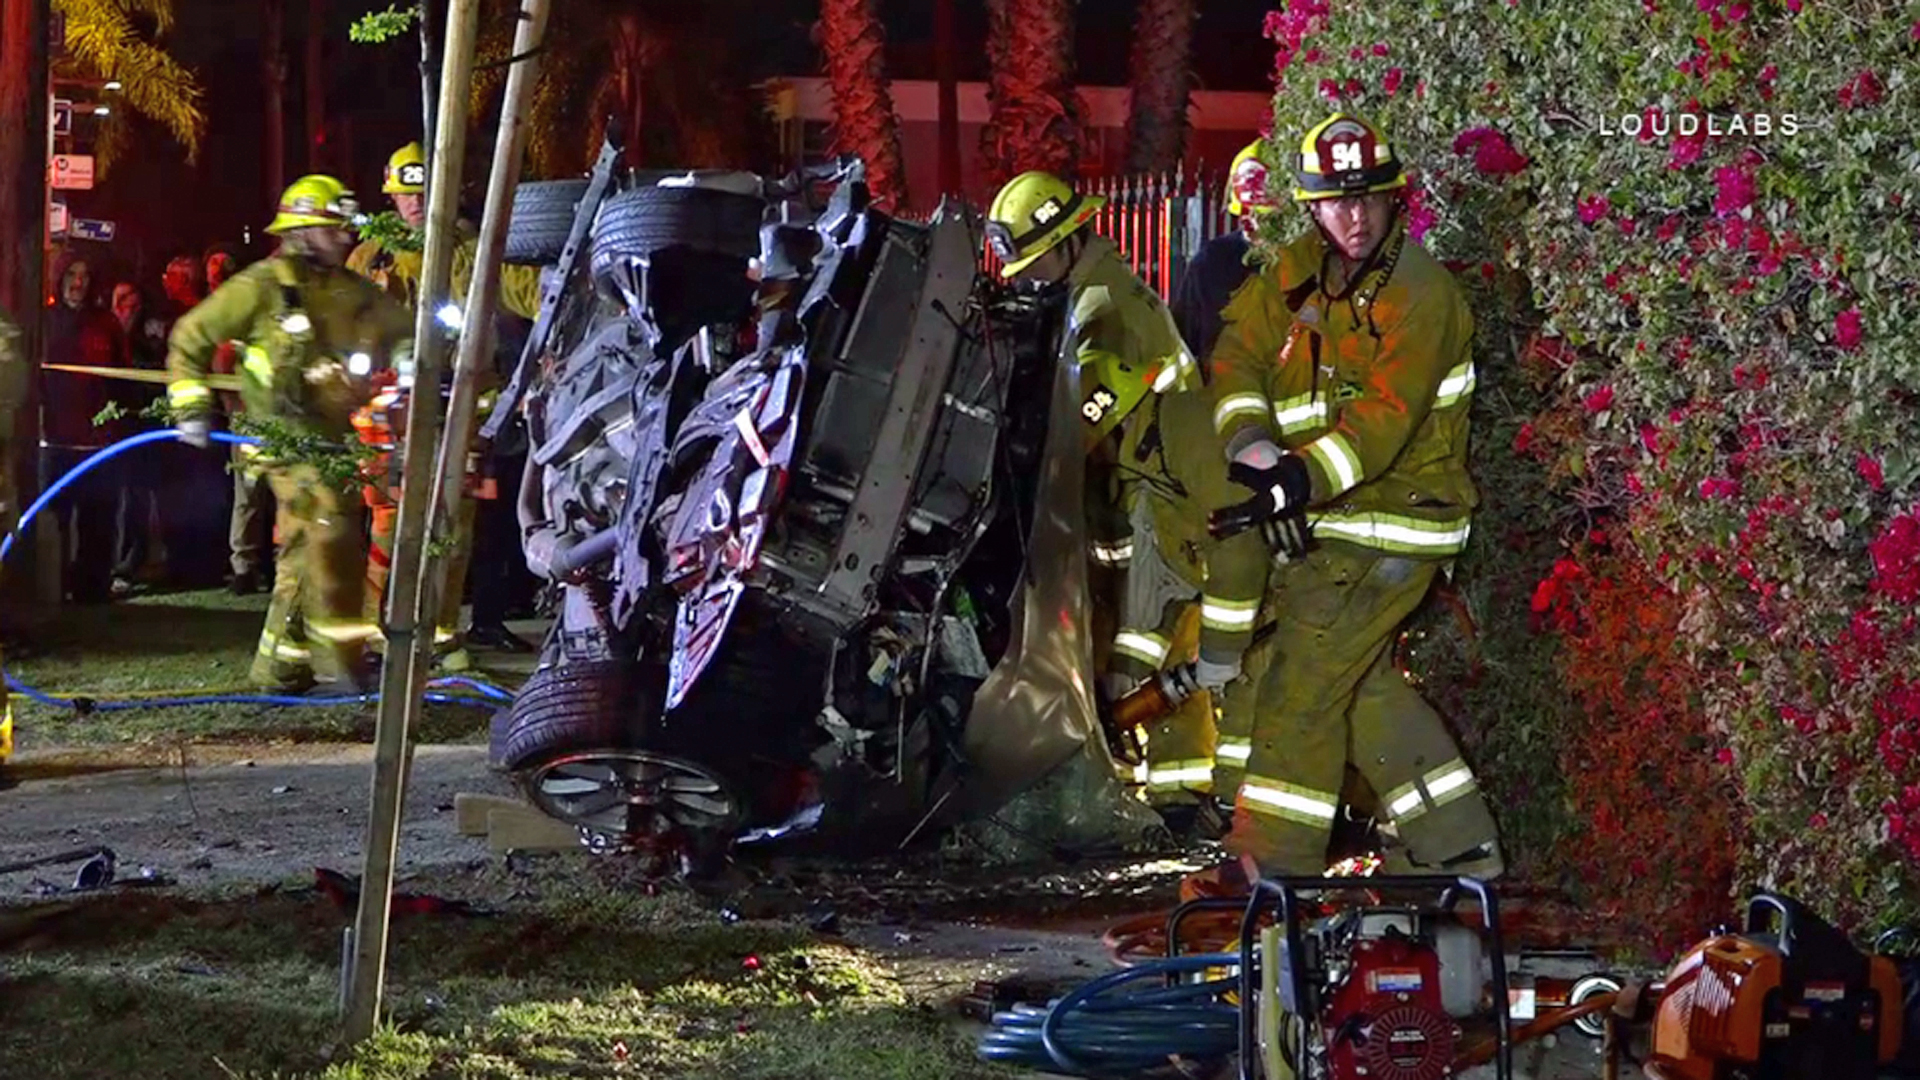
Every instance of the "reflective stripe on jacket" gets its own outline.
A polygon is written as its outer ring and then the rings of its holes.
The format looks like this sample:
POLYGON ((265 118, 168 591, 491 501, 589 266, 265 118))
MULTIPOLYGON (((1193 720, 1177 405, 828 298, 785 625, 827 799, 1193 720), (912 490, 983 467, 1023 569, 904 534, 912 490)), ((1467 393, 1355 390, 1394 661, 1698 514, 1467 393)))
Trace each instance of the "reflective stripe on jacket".
POLYGON ((1319 276, 1322 242, 1316 232, 1290 245, 1273 267, 1244 285, 1226 312, 1227 324, 1212 358, 1216 378, 1212 418, 1229 456, 1258 437, 1268 437, 1305 459, 1311 479, 1314 536, 1423 558, 1450 559, 1464 548, 1478 495, 1467 471, 1470 402, 1477 375, 1471 356, 1473 321, 1460 289, 1446 269, 1397 228, 1374 268, 1341 297, 1329 296, 1319 276))

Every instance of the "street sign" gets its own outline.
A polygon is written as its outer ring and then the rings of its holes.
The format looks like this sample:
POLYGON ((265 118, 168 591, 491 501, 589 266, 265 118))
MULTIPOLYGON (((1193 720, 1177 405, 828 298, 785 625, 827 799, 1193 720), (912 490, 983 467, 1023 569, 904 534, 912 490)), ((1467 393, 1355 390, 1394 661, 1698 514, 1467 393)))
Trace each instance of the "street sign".
POLYGON ((90 155, 74 155, 60 154, 53 157, 51 164, 51 187, 57 190, 89 190, 93 188, 94 170, 94 158, 90 155))
POLYGON ((104 242, 111 242, 115 234, 115 222, 106 220, 74 218, 71 222, 69 230, 74 238, 104 242))
POLYGON ((64 235, 69 227, 69 216, 68 207, 63 203, 55 201, 48 205, 48 229, 50 234, 56 236, 64 235))
POLYGON ((71 135, 72 128, 73 104, 71 100, 55 98, 52 103, 51 118, 53 133, 57 136, 66 136, 71 135))

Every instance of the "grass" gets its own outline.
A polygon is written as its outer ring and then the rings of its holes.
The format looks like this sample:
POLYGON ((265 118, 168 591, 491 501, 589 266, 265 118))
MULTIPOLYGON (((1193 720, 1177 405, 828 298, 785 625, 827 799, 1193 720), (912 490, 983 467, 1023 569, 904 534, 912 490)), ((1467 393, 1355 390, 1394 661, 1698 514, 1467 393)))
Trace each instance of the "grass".
POLYGON ((541 894, 493 917, 401 916, 394 925, 386 989, 391 1026, 351 1052, 337 1048, 336 998, 341 929, 350 918, 310 889, 196 900, 126 893, 35 916, 29 908, 0 913, 1 1062, 29 1062, 43 1080, 136 1074, 146 1078, 309 1077, 318 1080, 519 1080, 573 1076, 736 1077, 754 1080, 871 1080, 932 1077, 987 1080, 1012 1075, 974 1060, 971 1043, 939 1011, 910 1001, 882 963, 785 922, 724 922, 681 893, 650 897, 615 891, 574 873, 545 882, 541 894))
MULTIPOLYGON (((64 608, 57 620, 32 632, 30 649, 8 652, 7 674, 56 697, 152 697, 183 691, 252 691, 245 682, 267 607, 266 596, 234 597, 222 590, 136 596, 104 606, 64 608)), ((166 741, 370 741, 373 733, 373 710, 354 706, 269 706, 218 704, 88 713, 47 706, 17 696, 14 701, 19 748, 166 741)), ((428 704, 417 737, 430 742, 480 741, 485 737, 489 711, 465 706, 428 704)))

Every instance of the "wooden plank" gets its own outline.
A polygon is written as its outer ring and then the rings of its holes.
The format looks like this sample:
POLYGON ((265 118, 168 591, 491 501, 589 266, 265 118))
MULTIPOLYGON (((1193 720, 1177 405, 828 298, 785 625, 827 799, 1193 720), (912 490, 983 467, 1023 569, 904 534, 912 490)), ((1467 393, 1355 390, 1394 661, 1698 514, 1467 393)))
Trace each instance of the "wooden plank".
POLYGON ((521 806, 508 809, 493 809, 487 815, 489 847, 494 854, 504 854, 510 851, 541 851, 584 850, 577 829, 548 817, 528 807, 521 806))
POLYGON ((494 809, 509 810, 526 809, 525 803, 516 798, 474 793, 458 793, 454 802, 457 830, 461 836, 485 836, 488 832, 487 815, 494 809))

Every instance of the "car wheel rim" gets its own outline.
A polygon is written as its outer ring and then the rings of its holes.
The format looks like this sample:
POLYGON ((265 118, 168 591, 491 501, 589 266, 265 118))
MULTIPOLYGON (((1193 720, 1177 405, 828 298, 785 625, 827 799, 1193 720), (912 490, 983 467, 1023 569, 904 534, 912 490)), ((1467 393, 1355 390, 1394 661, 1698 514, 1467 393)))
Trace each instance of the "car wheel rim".
POLYGON ((606 749, 568 754, 530 769, 522 780, 529 797, 548 816, 592 831, 637 842, 669 835, 731 830, 740 819, 739 803, 720 776, 695 763, 643 750, 606 749))

